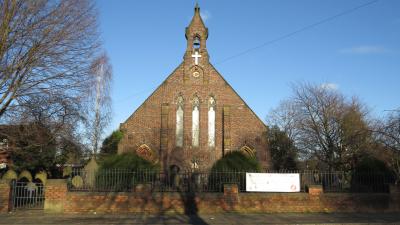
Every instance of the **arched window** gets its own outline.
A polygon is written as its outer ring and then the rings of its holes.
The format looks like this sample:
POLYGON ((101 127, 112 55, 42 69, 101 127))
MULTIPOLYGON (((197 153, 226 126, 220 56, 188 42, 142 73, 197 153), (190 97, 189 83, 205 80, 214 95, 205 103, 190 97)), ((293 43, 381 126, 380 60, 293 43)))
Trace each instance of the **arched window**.
POLYGON ((183 120, 184 112, 183 108, 184 106, 184 101, 182 96, 179 96, 177 100, 176 120, 176 146, 179 147, 183 147, 183 136, 184 118, 183 120))
POLYGON ((141 157, 151 162, 156 162, 157 159, 156 158, 157 156, 155 154, 148 145, 144 144, 141 144, 136 150, 136 154, 141 157))
POLYGON ((252 148, 246 145, 242 146, 244 147, 240 147, 242 148, 239 150, 247 156, 251 158, 256 158, 256 151, 252 148))
POLYGON ((199 125, 199 110, 200 102, 198 97, 194 97, 193 100, 192 119, 192 146, 194 147, 198 147, 199 145, 199 132, 200 134, 199 125))
POLYGON ((210 148, 214 148, 215 146, 215 109, 216 105, 214 97, 210 97, 208 101, 208 145, 210 148))
POLYGON ((193 49, 197 49, 196 50, 200 48, 200 42, 201 44, 200 39, 200 37, 196 35, 193 40, 193 49))

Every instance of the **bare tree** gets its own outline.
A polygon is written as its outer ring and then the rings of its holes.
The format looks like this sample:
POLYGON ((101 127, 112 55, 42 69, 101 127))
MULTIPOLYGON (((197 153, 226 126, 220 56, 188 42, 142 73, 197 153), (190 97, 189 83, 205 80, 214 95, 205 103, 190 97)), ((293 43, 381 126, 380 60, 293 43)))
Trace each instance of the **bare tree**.
POLYGON ((269 114, 266 119, 268 124, 272 124, 278 127, 287 135, 289 139, 294 139, 297 130, 295 128, 296 110, 295 106, 291 100, 285 100, 280 102, 279 106, 275 109, 271 110, 269 114))
MULTIPOLYGON (((83 94, 89 87, 91 79, 90 66, 98 51, 100 45, 98 40, 97 25, 97 15, 93 3, 87 0, 42 0, 34 1, 0 0, 0 119, 7 113, 12 114, 20 110, 35 101, 47 100, 46 105, 52 104, 54 99, 65 100, 71 102, 79 103, 83 94)), ((57 105, 61 101, 55 101, 57 105)))
POLYGON ((380 121, 377 121, 375 128, 375 132, 378 142, 384 145, 386 150, 388 150, 390 156, 388 161, 390 166, 397 175, 397 179, 396 183, 400 183, 400 110, 395 110, 389 113, 387 117, 380 121))
POLYGON ((290 138, 293 139, 303 158, 315 157, 330 169, 350 169, 354 166, 361 151, 367 147, 368 138, 370 135, 367 124, 367 111, 363 105, 356 99, 346 100, 344 96, 335 90, 330 89, 321 86, 308 84, 298 84, 293 86, 293 90, 294 94, 292 98, 284 102, 276 110, 272 111, 272 117, 275 124, 288 133, 290 138))
POLYGON ((94 154, 97 154, 102 137, 105 128, 109 123, 111 115, 111 100, 110 96, 112 75, 112 69, 108 58, 105 53, 93 61, 91 68, 93 78, 92 81, 92 88, 88 90, 89 97, 87 104, 89 110, 87 111, 85 120, 88 133, 91 144, 91 147, 94 154))
POLYGON ((74 104, 67 99, 60 99, 56 98, 46 98, 32 99, 12 115, 7 117, 7 125, 2 125, 0 131, 1 138, 7 139, 10 144, 10 155, 14 165, 18 168, 28 168, 34 170, 40 168, 50 170, 57 163, 62 165, 72 157, 79 156, 83 156, 85 148, 81 145, 80 138, 80 132, 78 124, 81 123, 82 112, 78 105, 74 104))
MULTIPOLYGON (((43 146, 51 146, 51 151, 58 153, 69 148, 79 151, 83 149, 81 133, 86 130, 81 126, 90 117, 89 113, 96 111, 94 104, 88 104, 93 98, 92 91, 96 84, 97 77, 94 73, 94 64, 99 60, 100 46, 97 19, 97 12, 93 1, 87 0, 40 0, 36 1, 0 0, 0 122, 25 127, 39 127, 42 132, 47 132, 46 138, 35 139, 19 144, 22 149, 44 149, 43 146)), ((23 136, 15 134, 18 140, 23 136)), ((27 132, 26 128, 23 132, 27 132)))

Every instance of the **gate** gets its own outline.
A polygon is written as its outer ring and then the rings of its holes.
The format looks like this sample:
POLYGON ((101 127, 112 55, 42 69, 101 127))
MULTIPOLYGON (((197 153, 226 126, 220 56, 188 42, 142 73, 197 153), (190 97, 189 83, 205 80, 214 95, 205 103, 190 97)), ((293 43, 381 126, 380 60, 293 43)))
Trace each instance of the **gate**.
POLYGON ((11 189, 12 193, 11 198, 11 208, 13 211, 21 209, 25 210, 29 209, 30 210, 41 210, 44 208, 45 194, 45 188, 43 184, 39 182, 29 182, 13 181, 11 184, 11 189))

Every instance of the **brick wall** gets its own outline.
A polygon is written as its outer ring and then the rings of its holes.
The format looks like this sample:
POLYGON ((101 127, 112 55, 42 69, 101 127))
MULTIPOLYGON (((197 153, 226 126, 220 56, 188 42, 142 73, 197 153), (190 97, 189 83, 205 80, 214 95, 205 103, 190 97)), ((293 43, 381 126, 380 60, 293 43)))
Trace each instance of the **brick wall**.
POLYGON ((247 212, 252 212, 256 213, 261 212, 266 212, 270 213, 279 212, 400 212, 398 197, 392 196, 389 194, 357 194, 335 193, 328 193, 317 196, 304 193, 293 193, 289 194, 275 193, 264 193, 262 194, 247 193, 243 194, 240 194, 240 203, 236 211, 247 212))
POLYGON ((224 187, 224 193, 209 193, 183 194, 174 192, 158 193, 152 193, 148 191, 143 191, 128 193, 72 192, 67 192, 64 208, 64 212, 69 213, 129 213, 133 212, 164 213, 183 213, 187 212, 196 213, 241 212, 263 213, 286 212, 400 212, 400 195, 396 194, 361 194, 339 193, 322 193, 317 191, 310 193, 238 193, 237 185, 228 185, 224 187))
POLYGON ((8 182, 9 181, 4 180, 0 180, 0 213, 4 213, 9 211, 10 209, 9 207, 11 202, 10 201, 10 190, 11 192, 10 186, 8 182))
POLYGON ((95 193, 73 192, 68 193, 64 208, 64 212, 69 213, 88 213, 92 212, 103 213, 121 213, 138 212, 161 213, 183 213, 188 210, 193 212, 202 213, 235 212, 269 213, 280 212, 400 212, 399 199, 388 194, 333 194, 335 193, 324 194, 319 197, 312 196, 307 193, 292 193, 288 194, 274 193, 240 193, 236 199, 221 193, 200 193, 193 196, 182 195, 178 193, 154 193, 146 195, 131 193, 95 193))
POLYGON ((65 179, 49 179, 51 180, 47 180, 47 182, 45 186, 45 199, 44 210, 47 212, 55 212, 55 213, 64 211, 64 207, 67 194, 67 183, 65 179))
MULTIPOLYGON (((129 192, 110 193, 104 192, 68 192, 65 180, 48 180, 46 186, 44 211, 58 213, 141 213, 145 212, 150 213, 208 213, 231 212, 269 213, 280 212, 395 212, 400 212, 400 193, 383 194, 359 193, 321 193, 321 187, 314 187, 310 193, 239 193, 236 185, 224 185, 224 193, 199 193, 191 194, 174 192, 156 193, 150 192, 148 187, 144 186, 135 189, 135 191, 129 192)), ((0 212, 4 213, 8 211, 10 189, 8 184, 0 182, 0 212)))

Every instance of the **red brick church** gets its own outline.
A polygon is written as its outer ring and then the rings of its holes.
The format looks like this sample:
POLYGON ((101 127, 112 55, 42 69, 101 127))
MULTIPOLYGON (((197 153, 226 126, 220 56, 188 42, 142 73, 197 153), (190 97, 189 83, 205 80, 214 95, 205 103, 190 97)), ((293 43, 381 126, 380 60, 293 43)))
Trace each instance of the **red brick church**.
POLYGON ((208 36, 208 31, 200 15, 200 8, 196 5, 193 18, 185 31, 185 36, 187 40, 187 46, 183 61, 125 122, 121 124, 120 129, 125 133, 117 148, 119 153, 133 151, 145 158, 160 163, 165 169, 175 165, 182 169, 195 169, 206 170, 210 168, 214 162, 230 151, 238 150, 258 159, 264 168, 268 168, 270 159, 266 138, 267 127, 248 106, 209 61, 206 43, 208 36))

